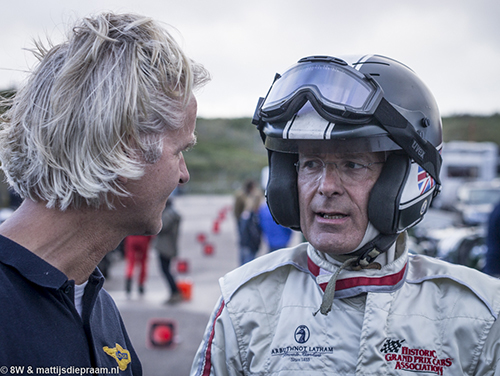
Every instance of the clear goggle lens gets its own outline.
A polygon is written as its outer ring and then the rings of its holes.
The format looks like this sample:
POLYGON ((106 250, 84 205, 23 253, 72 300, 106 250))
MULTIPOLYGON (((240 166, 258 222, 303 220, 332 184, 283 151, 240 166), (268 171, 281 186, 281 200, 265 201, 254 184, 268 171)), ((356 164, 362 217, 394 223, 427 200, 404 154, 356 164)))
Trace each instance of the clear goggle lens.
POLYGON ((275 81, 261 108, 261 114, 265 116, 278 116, 285 111, 294 98, 305 92, 312 92, 314 96, 326 110, 341 111, 351 111, 357 113, 369 114, 373 112, 370 105, 374 96, 381 90, 363 75, 350 67, 324 62, 305 62, 294 66, 275 81))

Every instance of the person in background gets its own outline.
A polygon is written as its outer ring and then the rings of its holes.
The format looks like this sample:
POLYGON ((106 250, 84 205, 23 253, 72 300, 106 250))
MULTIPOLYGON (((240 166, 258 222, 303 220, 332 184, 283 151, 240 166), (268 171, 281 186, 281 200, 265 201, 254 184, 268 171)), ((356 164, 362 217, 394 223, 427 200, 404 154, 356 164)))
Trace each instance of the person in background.
POLYGON ((486 244, 487 245, 486 262, 483 271, 484 272, 495 277, 500 277, 500 203, 497 203, 489 217, 487 229, 487 233, 486 244))
POLYGON ((258 185, 255 181, 250 179, 245 182, 243 189, 238 191, 235 196, 234 212, 237 223, 239 242, 238 240, 239 248, 240 263, 242 265, 254 259, 259 249, 261 242, 261 229, 259 221, 258 211, 263 198, 262 193, 258 185))
POLYGON ((168 304, 175 304, 181 302, 183 298, 182 294, 177 285, 174 277, 171 272, 171 261, 178 256, 178 246, 179 230, 181 219, 181 215, 175 210, 171 197, 167 202, 167 203, 162 215, 162 228, 156 238, 156 243, 155 247, 158 252, 160 262, 161 270, 168 284, 171 293, 169 299, 165 302, 168 304))
POLYGON ((145 293, 145 284, 147 276, 148 262, 148 255, 152 238, 151 236, 137 235, 130 235, 125 238, 124 247, 126 265, 125 278, 126 276, 125 286, 126 294, 130 297, 135 269, 138 265, 139 270, 138 283, 138 291, 141 296, 145 293))
MULTIPOLYGON (((266 242, 268 246, 269 252, 272 252, 279 249, 288 247, 292 234, 292 230, 277 223, 272 216, 272 215, 266 202, 262 202, 259 208, 259 223, 266 242)), ((267 166, 261 170, 261 188, 265 191, 268 184, 269 176, 269 167, 267 166)))
POLYGON ((150 18, 138 15, 106 12, 83 18, 71 27, 63 42, 46 47, 37 41, 34 52, 39 61, 2 116, 0 124, 0 162, 9 184, 23 199, 22 205, 0 226, 0 366, 26 366, 25 371, 55 367, 65 370, 69 367, 91 373, 104 369, 122 375, 142 375, 142 368, 113 299, 103 288, 104 279, 96 265, 129 234, 154 235, 161 229, 161 214, 172 190, 190 179, 182 153, 195 144, 196 102, 193 91, 210 78, 205 69, 188 58, 165 28, 150 18))
POLYGON ((252 194, 255 190, 256 184, 255 180, 249 179, 244 182, 242 187, 235 192, 234 198, 233 213, 236 220, 238 229, 239 229, 239 223, 242 214, 245 210, 248 203, 248 199, 252 194))
POLYGON ((253 121, 257 125, 269 154, 269 181, 265 195, 271 212, 279 224, 301 231, 307 242, 262 256, 230 272, 219 281, 222 295, 213 312, 191 370, 191 375, 365 375, 378 376, 419 374, 424 375, 500 375, 500 320, 500 281, 473 269, 421 255, 409 254, 407 230, 422 220, 440 186, 442 127, 437 103, 428 88, 409 67, 393 59, 378 55, 368 55, 346 59, 319 55, 305 57, 275 79, 266 97, 259 100, 253 121))
POLYGON ((261 228, 263 234, 269 248, 269 252, 275 251, 279 249, 288 247, 291 238, 292 232, 291 228, 284 227, 278 224, 273 218, 268 206, 266 202, 264 202, 260 205, 259 212, 259 224, 261 228))

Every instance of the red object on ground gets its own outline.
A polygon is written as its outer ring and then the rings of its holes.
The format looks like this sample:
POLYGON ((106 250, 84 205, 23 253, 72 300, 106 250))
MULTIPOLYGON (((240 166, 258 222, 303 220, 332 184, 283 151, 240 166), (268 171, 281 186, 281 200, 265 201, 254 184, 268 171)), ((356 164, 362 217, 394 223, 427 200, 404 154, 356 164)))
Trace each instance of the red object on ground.
POLYGON ((214 252, 214 246, 212 244, 208 244, 208 243, 204 245, 204 249, 203 250, 205 255, 212 255, 214 252))
POLYGON ((148 325, 147 346, 151 348, 161 348, 165 349, 173 347, 175 344, 176 327, 176 323, 172 320, 166 319, 152 319, 148 325))
POLYGON ((182 274, 187 273, 189 269, 189 262, 186 260, 179 259, 178 261, 177 259, 177 271, 182 274))
POLYGON ((182 294, 183 300, 189 301, 192 297, 192 289, 193 285, 192 281, 188 280, 179 280, 181 281, 177 281, 177 286, 182 294))
POLYGON ((204 243, 206 239, 206 235, 203 233, 199 233, 197 236, 197 238, 198 242, 203 243, 204 243))
POLYGON ((213 225, 213 233, 216 234, 220 232, 220 224, 218 220, 216 220, 213 225))
POLYGON ((221 220, 224 220, 226 217, 226 211, 227 210, 223 209, 219 212, 219 214, 218 218, 221 220))

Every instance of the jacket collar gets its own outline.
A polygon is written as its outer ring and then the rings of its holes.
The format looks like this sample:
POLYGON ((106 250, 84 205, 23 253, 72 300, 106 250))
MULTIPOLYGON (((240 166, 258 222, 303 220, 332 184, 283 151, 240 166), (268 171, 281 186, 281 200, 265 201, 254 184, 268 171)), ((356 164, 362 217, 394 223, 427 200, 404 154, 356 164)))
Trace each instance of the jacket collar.
MULTIPOLYGON (((382 266, 381 270, 371 269, 365 269, 357 271, 345 270, 341 271, 336 283, 335 294, 335 298, 346 298, 369 292, 391 292, 395 291, 401 287, 406 277, 408 257, 408 250, 406 246, 406 240, 407 238, 406 233, 399 236, 395 244, 395 259, 382 266)), ((337 271, 340 265, 334 262, 329 258, 309 245, 307 250, 308 260, 308 269, 316 278, 317 283, 324 291, 333 273, 337 271)))
POLYGON ((22 275, 31 282, 44 287, 58 289, 64 285, 68 279, 65 274, 42 259, 27 249, 7 238, 0 235, 0 262, 14 268, 22 275))
MULTIPOLYGON (((68 283, 68 278, 63 272, 51 265, 41 258, 27 249, 15 242, 5 237, 0 235, 0 262, 15 269, 25 278, 33 283, 43 287, 55 289, 60 289, 68 283)), ((102 286, 105 279, 97 267, 88 279, 92 284, 102 286)))

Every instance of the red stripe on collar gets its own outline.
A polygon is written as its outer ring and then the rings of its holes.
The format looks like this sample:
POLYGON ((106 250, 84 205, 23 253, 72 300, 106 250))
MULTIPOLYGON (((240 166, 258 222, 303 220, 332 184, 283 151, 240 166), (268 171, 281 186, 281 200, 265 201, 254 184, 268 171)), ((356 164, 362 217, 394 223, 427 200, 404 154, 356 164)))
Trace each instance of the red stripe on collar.
MULTIPOLYGON (((368 277, 364 276, 341 279, 337 279, 335 291, 339 291, 360 286, 394 286, 404 278, 405 272, 407 267, 406 263, 403 268, 399 272, 392 274, 380 277, 368 277)), ((320 273, 320 267, 318 266, 308 257, 308 267, 312 274, 317 277, 320 273)), ((324 292, 328 282, 319 284, 319 285, 324 292)))
MULTIPOLYGON (((382 277, 356 277, 337 280, 336 285, 336 291, 338 291, 354 287, 361 286, 394 286, 404 278, 405 272, 407 266, 406 263, 402 270, 396 273, 382 277)), ((327 283, 319 285, 324 290, 326 289, 327 283)))
POLYGON ((308 268, 312 274, 316 277, 319 275, 320 271, 320 267, 315 264, 310 258, 309 256, 307 260, 308 264, 308 268))

